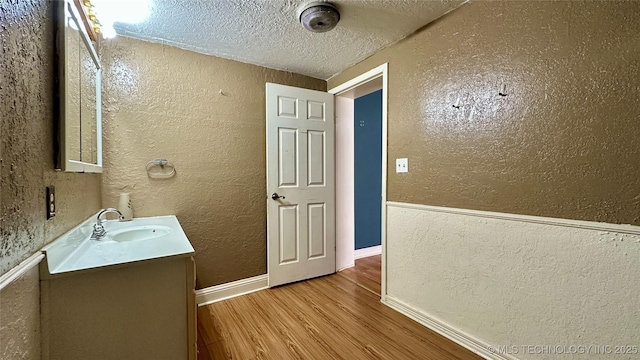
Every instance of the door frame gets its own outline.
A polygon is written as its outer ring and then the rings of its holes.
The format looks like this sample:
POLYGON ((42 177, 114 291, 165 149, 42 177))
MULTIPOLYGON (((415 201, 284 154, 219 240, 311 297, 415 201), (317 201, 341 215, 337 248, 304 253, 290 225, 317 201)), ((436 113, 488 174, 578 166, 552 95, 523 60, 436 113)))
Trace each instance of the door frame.
MULTIPOLYGON (((388 75, 388 63, 384 63, 337 86, 329 90, 328 93, 338 96, 358 87, 372 80, 382 77, 382 168, 381 207, 381 246, 382 250, 381 261, 381 301, 385 301, 386 295, 386 250, 386 234, 387 212, 386 206, 387 192, 387 173, 388 169, 387 162, 387 129, 388 75)), ((335 117, 336 124, 340 119, 335 117)), ((336 219, 336 229, 337 223, 340 219, 336 219)), ((338 130, 338 126, 336 126, 336 134, 338 130)), ((336 153, 336 158, 340 155, 336 153)), ((338 103, 334 100, 334 104, 338 103)), ((336 243, 336 247, 340 246, 336 243)))

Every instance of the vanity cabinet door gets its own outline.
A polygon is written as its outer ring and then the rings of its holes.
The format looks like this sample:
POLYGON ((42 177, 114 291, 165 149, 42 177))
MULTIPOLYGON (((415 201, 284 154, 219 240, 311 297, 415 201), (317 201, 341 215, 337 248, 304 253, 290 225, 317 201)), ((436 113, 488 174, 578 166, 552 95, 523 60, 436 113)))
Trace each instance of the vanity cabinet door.
POLYGON ((195 274, 193 259, 185 257, 145 261, 121 266, 82 271, 48 279, 42 281, 43 319, 43 360, 125 360, 132 359, 177 360, 184 359, 195 360, 196 349, 194 280, 195 274))

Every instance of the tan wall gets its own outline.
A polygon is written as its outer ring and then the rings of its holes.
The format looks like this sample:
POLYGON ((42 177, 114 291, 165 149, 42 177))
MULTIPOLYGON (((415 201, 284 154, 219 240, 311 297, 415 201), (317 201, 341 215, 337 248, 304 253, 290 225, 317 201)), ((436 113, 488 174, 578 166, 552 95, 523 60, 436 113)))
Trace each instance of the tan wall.
MULTIPOLYGON (((46 244, 85 219, 98 210, 101 202, 101 175, 59 173, 54 171, 53 138, 56 116, 54 102, 55 87, 54 78, 56 72, 54 47, 55 41, 52 3, 45 0, 20 0, 16 2, 0 4, 1 53, 0 60, 0 275, 5 273, 46 244), (56 186, 57 204, 57 216, 47 222, 45 211, 45 188, 48 184, 56 186)), ((24 300, 38 298, 36 273, 35 288, 32 281, 19 281, 3 290, 0 314, 0 358, 13 358, 7 354, 32 354, 36 359, 38 355, 32 351, 40 346, 37 334, 33 334, 33 326, 25 322, 34 314, 39 317, 38 301, 24 300), (10 319, 25 319, 23 324, 15 323, 10 319)))
POLYGON ((196 251, 197 284, 201 288, 266 273, 265 100, 265 82, 271 82, 326 91, 326 81, 200 54, 172 47, 121 37, 103 43, 104 85, 104 160, 106 164, 103 187, 103 206, 116 206, 120 192, 130 192, 135 217, 172 214, 177 216, 196 251), (176 166, 176 177, 163 180, 149 179, 144 166, 153 158, 166 158, 176 166))
POLYGON ((54 172, 54 152, 53 138, 55 123, 58 115, 54 95, 58 91, 54 82, 56 71, 54 45, 55 41, 52 4, 44 0, 24 0, 12 5, 6 4, 0 6, 3 55, 0 59, 0 202, 0 242, 0 274, 4 273, 47 244, 100 209, 101 175, 54 172), (47 222, 45 210, 45 186, 55 185, 57 203, 56 216, 47 222))
POLYGON ((38 265, 30 270, 0 291, 0 359, 13 360, 19 359, 30 360, 39 360, 41 352, 40 305, 40 286, 38 265))
POLYGON ((409 38, 380 52, 331 79, 328 84, 329 89, 384 62, 389 62, 389 161, 388 200, 393 201, 554 217, 640 225, 640 100, 640 5, 636 2, 502 1, 468 3, 409 38), (394 163, 398 157, 409 157, 409 174, 395 174, 394 163), (508 97, 497 95, 503 82, 507 87, 508 97), (451 106, 459 96, 460 110, 451 106))

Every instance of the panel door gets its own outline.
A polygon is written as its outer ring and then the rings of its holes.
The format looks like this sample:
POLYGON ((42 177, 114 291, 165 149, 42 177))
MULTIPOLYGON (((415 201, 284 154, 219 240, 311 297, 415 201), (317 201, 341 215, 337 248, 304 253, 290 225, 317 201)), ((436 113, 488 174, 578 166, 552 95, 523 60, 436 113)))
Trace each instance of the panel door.
POLYGON ((267 241, 269 286, 275 286, 329 274, 335 272, 335 230, 334 109, 333 96, 327 93, 275 84, 266 83, 267 133, 267 241))

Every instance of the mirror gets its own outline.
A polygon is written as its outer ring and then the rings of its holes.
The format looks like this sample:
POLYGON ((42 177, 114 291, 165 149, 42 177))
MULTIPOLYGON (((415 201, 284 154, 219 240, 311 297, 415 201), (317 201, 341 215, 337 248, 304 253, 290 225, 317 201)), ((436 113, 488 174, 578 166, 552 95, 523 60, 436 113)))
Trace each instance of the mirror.
POLYGON ((73 0, 59 1, 58 56, 59 64, 60 106, 59 136, 58 147, 58 168, 68 172, 88 172, 97 173, 102 172, 101 129, 101 66, 96 52, 83 21, 84 10, 76 6, 73 0))

